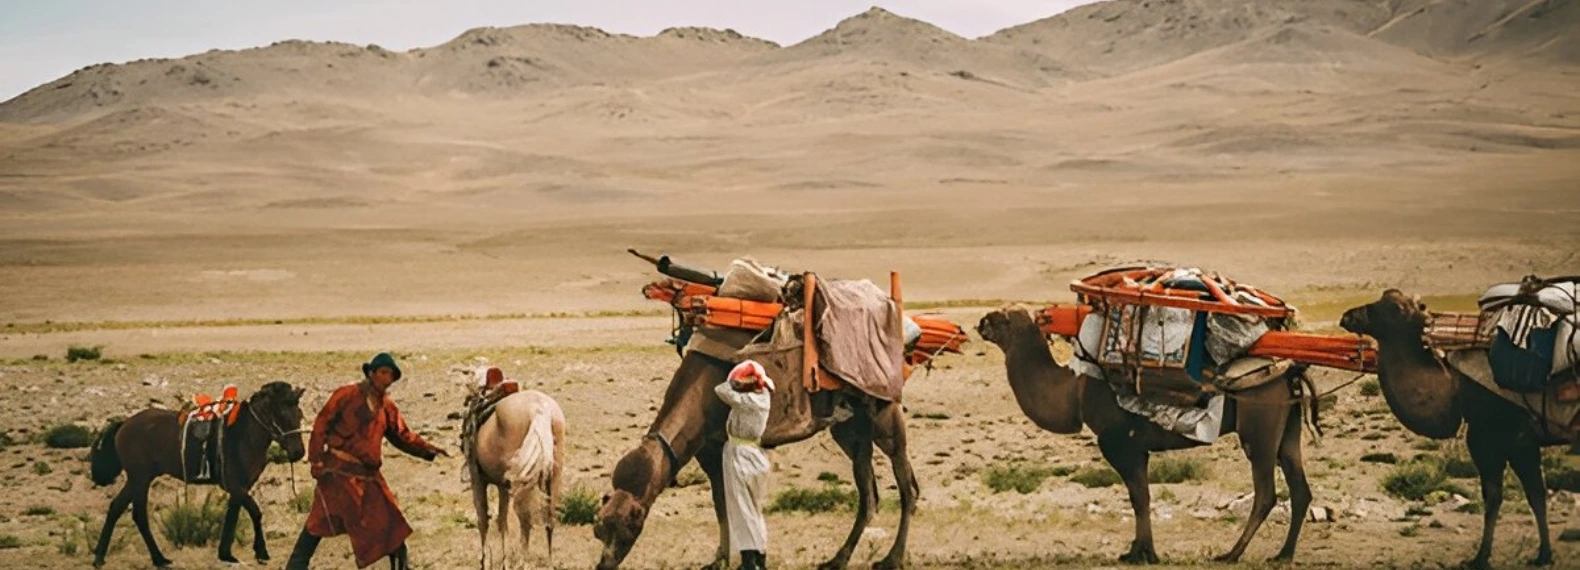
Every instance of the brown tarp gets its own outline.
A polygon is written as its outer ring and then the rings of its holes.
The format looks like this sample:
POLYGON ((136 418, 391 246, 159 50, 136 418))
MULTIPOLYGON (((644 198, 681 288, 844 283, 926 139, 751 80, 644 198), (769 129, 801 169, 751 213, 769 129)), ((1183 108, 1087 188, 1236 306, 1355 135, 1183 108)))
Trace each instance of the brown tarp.
POLYGON ((818 312, 816 327, 820 364, 840 379, 867 394, 884 401, 899 402, 904 383, 903 363, 904 343, 901 332, 900 311, 887 293, 868 280, 818 280, 815 307, 818 312))

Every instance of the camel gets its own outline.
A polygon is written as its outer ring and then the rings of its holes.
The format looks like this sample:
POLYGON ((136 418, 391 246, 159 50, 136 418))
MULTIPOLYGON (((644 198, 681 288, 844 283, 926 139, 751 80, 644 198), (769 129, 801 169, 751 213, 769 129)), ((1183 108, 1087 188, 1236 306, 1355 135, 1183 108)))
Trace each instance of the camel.
POLYGON ((1511 467, 1519 479, 1534 516, 1539 536, 1539 550, 1529 565, 1550 565, 1553 561, 1546 509, 1546 490, 1541 469, 1541 447, 1567 443, 1542 433, 1529 412, 1441 362, 1422 340, 1428 317, 1424 303, 1391 288, 1373 303, 1348 310, 1341 316, 1340 326, 1351 332, 1370 336, 1378 342, 1378 379, 1388 406, 1404 427, 1421 436, 1437 439, 1456 438, 1462 421, 1466 426, 1466 445, 1479 474, 1484 506, 1484 528, 1477 553, 1465 566, 1488 569, 1499 511, 1502 504, 1505 464, 1511 467))
POLYGON ((521 529, 522 555, 526 554, 533 529, 541 526, 545 531, 549 564, 553 563, 553 537, 561 495, 561 484, 565 447, 565 418, 559 404, 546 394, 535 390, 522 390, 498 400, 493 412, 477 429, 475 443, 467 459, 480 539, 480 570, 487 569, 489 556, 487 537, 489 528, 488 487, 496 487, 498 491, 497 525, 500 533, 501 567, 509 567, 508 514, 514 504, 521 529))
MULTIPOLYGON (((1078 434, 1083 423, 1095 433, 1103 457, 1119 473, 1126 486, 1135 518, 1135 536, 1128 552, 1118 558, 1124 563, 1158 563, 1151 529, 1148 466, 1150 453, 1203 445, 1120 408, 1108 381, 1089 381, 1054 360, 1046 339, 1028 310, 1017 308, 1006 308, 984 315, 977 327, 978 334, 1004 351, 1009 384, 1020 408, 1037 427, 1058 434, 1078 434)), ((1312 496, 1306 477, 1301 450, 1302 400, 1297 393, 1298 368, 1283 378, 1236 393, 1226 402, 1221 434, 1240 433, 1241 445, 1251 463, 1254 494, 1252 509, 1235 547, 1215 560, 1237 562, 1276 503, 1274 465, 1281 467, 1287 483, 1292 507, 1289 533, 1274 561, 1291 561, 1312 496)))
MULTIPOLYGON (((695 459, 709 479, 721 540, 713 560, 705 569, 727 570, 729 561, 722 478, 722 450, 728 407, 715 396, 713 388, 725 380, 734 363, 710 357, 693 350, 686 352, 669 385, 659 412, 638 446, 618 460, 611 477, 612 489, 604 495, 593 533, 604 545, 597 568, 607 570, 618 568, 639 536, 652 505, 684 464, 695 459)), ((872 451, 875 446, 890 458, 900 495, 901 518, 893 545, 885 557, 873 565, 878 569, 903 568, 909 524, 915 510, 919 488, 908 457, 904 417, 901 406, 847 388, 834 394, 854 411, 850 418, 831 424, 816 423, 805 429, 784 428, 802 418, 791 418, 785 410, 796 408, 786 401, 805 400, 809 395, 797 378, 779 381, 767 430, 761 443, 767 450, 807 439, 826 429, 853 464, 853 480, 858 493, 856 517, 846 540, 832 558, 819 566, 820 570, 844 569, 878 503, 872 451)), ((730 331, 734 336, 724 343, 738 348, 746 345, 753 333, 730 331)))

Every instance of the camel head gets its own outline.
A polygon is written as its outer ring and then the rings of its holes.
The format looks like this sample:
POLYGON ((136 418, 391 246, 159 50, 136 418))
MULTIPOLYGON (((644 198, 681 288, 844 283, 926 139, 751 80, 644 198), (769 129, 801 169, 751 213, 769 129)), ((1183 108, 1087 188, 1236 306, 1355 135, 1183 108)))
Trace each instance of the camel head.
POLYGON ((1015 336, 1028 328, 1035 330, 1037 326, 1030 312, 1023 307, 1015 306, 1002 308, 984 315, 980 320, 975 329, 980 337, 1002 348, 1017 337, 1015 336))
POLYGON ((615 570, 628 554, 643 529, 647 512, 638 497, 627 491, 617 489, 605 495, 594 526, 594 535, 604 545, 600 560, 597 566, 599 570, 615 570))
POLYGON ((1418 338, 1427 323, 1426 306, 1417 297, 1407 296, 1397 289, 1389 289, 1375 302, 1348 310, 1341 317, 1340 326, 1348 331, 1377 338, 1401 339, 1418 338))

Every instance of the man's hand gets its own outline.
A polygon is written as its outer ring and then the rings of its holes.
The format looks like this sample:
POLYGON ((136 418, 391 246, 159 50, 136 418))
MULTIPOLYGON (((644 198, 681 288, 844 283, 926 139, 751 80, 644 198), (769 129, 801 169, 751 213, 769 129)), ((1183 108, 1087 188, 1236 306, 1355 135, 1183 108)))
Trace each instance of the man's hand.
POLYGON ((321 462, 313 462, 310 469, 311 477, 315 480, 321 479, 325 472, 325 465, 321 462))

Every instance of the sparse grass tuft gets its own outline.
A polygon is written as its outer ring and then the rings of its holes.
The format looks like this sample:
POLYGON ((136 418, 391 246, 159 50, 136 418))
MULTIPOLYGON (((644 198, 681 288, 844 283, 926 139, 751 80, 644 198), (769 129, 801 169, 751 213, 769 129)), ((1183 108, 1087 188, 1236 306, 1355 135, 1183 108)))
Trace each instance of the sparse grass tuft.
POLYGON ((1459 454, 1453 454, 1444 458, 1443 467, 1445 473, 1449 478, 1464 479, 1477 478, 1479 474, 1477 469, 1474 464, 1469 458, 1459 454))
POLYGON ((595 522, 600 503, 599 496, 594 492, 582 487, 577 487, 562 496, 560 511, 560 523, 570 525, 589 525, 595 522))
POLYGON ((1416 461, 1395 467, 1381 482, 1384 491, 1397 498, 1414 501, 1422 500, 1435 491, 1468 496, 1468 492, 1457 485, 1447 482, 1447 476, 1440 462, 1428 461, 1416 461))
POLYGON ((1368 397, 1375 397, 1381 394, 1379 381, 1375 379, 1369 379, 1360 383, 1359 390, 1361 396, 1368 397))
POLYGON ((35 474, 41 476, 50 474, 53 471, 51 467, 47 462, 41 461, 37 461, 32 464, 32 469, 35 474))
POLYGON ((1415 537, 1420 535, 1420 527, 1417 525, 1410 525, 1399 530, 1399 535, 1403 537, 1415 537))
POLYGON ((819 481, 827 483, 839 483, 840 479, 837 474, 825 471, 819 473, 816 478, 819 481))
POLYGON ((826 484, 821 488, 804 488, 792 486, 777 493, 765 511, 770 513, 789 512, 801 512, 812 514, 835 511, 854 506, 857 500, 857 492, 852 489, 845 489, 832 484, 826 484))
POLYGON ((1095 488, 1106 487, 1121 484, 1122 480, 1118 473, 1112 469, 1107 467, 1099 468, 1086 468, 1076 472, 1071 476, 1070 480, 1089 488, 1095 488))
POLYGON ((310 488, 300 492, 289 501, 289 505, 296 513, 303 514, 310 512, 315 495, 315 490, 310 488))
POLYGON ((49 429, 43 436, 43 441, 47 447, 61 449, 84 448, 91 446, 94 434, 86 428, 72 424, 64 424, 49 429))
POLYGON ((1416 442, 1412 447, 1416 450, 1421 451, 1437 451, 1441 449, 1441 443, 1436 440, 1427 439, 1416 442))
POLYGON ((1392 465, 1398 463, 1398 457, 1392 453, 1372 453, 1364 455, 1360 458, 1361 462, 1371 463, 1388 464, 1392 465))
POLYGON ((267 461, 272 464, 286 464, 290 463, 289 455, 287 451, 277 443, 271 443, 266 453, 267 461))
POLYGON ((1012 463, 990 466, 983 474, 984 484, 997 493, 1013 490, 1022 494, 1028 494, 1039 488, 1044 481, 1055 474, 1055 469, 1037 465, 1031 465, 1021 462, 1010 462, 1012 463))
POLYGON ((27 516, 49 516, 55 514, 56 510, 52 507, 46 506, 33 506, 25 510, 23 514, 27 516))
POLYGON ((65 357, 68 362, 87 361, 95 361, 100 360, 102 353, 102 346, 87 347, 79 346, 69 346, 65 357))
POLYGON ((21 548, 22 542, 20 538, 16 536, 7 534, 8 535, 0 535, 0 550, 21 548))
POLYGON ((1210 475, 1206 461, 1200 458, 1160 458, 1150 463, 1149 468, 1149 482, 1171 484, 1192 481, 1200 481, 1208 479, 1210 475))
POLYGON ((159 517, 159 527, 165 538, 178 547, 194 546, 199 547, 205 546, 219 537, 223 519, 224 501, 215 493, 209 493, 201 503, 189 502, 167 507, 159 517))

